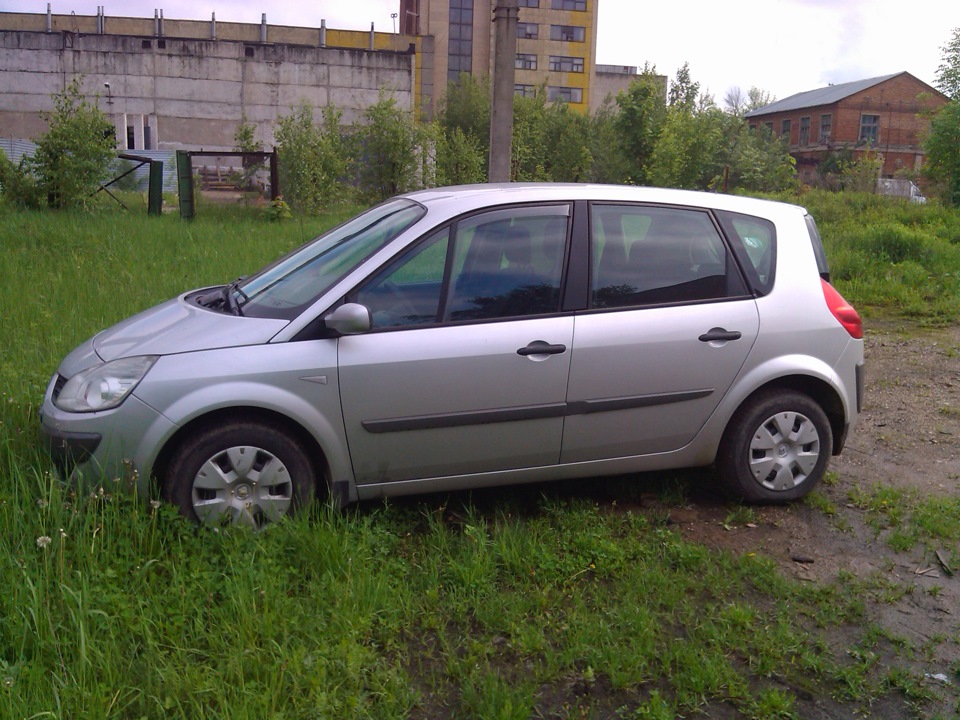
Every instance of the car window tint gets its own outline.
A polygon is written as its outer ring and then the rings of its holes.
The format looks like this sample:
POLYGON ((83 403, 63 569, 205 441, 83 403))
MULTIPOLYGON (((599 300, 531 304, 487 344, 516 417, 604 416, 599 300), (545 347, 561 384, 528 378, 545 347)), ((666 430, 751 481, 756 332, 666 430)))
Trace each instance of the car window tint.
POLYGON ((567 206, 539 208, 517 208, 474 216, 459 223, 446 320, 457 321, 534 315, 556 312, 559 308, 560 287, 566 243, 569 210, 567 206))
POLYGON ((591 210, 592 250, 591 305, 596 308, 603 308, 685 302, 720 298, 744 293, 743 285, 718 231, 706 212, 639 206, 597 205, 591 210))
POLYGON ((371 313, 373 328, 399 327, 437 322, 450 234, 448 227, 420 243, 400 260, 379 273, 350 299, 367 307, 371 313))
MULTIPOLYGON (((734 250, 746 273, 749 283, 757 294, 765 295, 772 289, 774 280, 776 251, 776 234, 774 224, 762 218, 723 211, 719 211, 717 215, 727 236, 731 240, 734 250)), ((815 248, 819 243, 819 236, 816 236, 815 248)))

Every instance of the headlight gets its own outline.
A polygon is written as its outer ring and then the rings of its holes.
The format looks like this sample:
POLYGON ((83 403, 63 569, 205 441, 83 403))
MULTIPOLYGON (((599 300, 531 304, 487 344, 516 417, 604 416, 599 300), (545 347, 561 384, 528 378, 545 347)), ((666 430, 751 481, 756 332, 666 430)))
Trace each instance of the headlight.
POLYGON ((110 409, 120 405, 127 396, 137 385, 157 360, 159 356, 140 356, 120 359, 102 364, 78 373, 67 381, 54 401, 55 405, 61 409, 72 412, 92 412, 110 409))

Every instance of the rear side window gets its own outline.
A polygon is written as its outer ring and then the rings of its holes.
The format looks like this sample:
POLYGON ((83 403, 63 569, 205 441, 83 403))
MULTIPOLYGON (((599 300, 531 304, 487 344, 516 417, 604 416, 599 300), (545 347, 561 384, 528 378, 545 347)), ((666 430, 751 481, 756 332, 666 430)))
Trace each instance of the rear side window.
POLYGON ((774 223, 757 217, 722 211, 717 211, 717 215, 725 232, 730 240, 736 255, 754 292, 759 295, 766 295, 772 290, 775 278, 776 258, 776 233, 774 223))
POLYGON ((743 281, 713 221, 706 212, 662 207, 595 204, 591 211, 591 308, 608 308, 681 303, 721 299, 746 295, 743 281))

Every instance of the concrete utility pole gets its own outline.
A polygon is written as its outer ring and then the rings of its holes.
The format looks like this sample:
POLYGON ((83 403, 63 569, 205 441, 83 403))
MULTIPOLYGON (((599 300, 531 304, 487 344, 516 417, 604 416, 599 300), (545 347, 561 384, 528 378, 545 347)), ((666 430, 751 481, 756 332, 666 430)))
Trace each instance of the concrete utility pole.
POLYGON ((494 15, 495 33, 492 103, 490 131, 489 182, 506 182, 510 180, 515 74, 516 42, 518 15, 518 7, 517 0, 495 0, 494 15))

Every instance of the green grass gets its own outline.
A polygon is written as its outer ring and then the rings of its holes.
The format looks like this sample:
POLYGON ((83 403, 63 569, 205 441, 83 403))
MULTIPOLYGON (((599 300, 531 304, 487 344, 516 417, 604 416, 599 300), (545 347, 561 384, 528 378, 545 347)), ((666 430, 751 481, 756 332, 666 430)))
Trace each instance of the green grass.
POLYGON ((934 203, 919 205, 880 195, 831 192, 812 190, 799 196, 785 196, 778 198, 803 205, 816 219, 828 255, 832 279, 844 297, 863 313, 887 312, 905 316, 922 325, 940 325, 960 320, 960 212, 934 203))
MULTIPOLYGON (((810 698, 868 711, 879 700, 921 710, 932 692, 908 662, 902 641, 877 631, 869 620, 868 601, 895 602, 899 588, 842 574, 830 583, 801 583, 784 576, 761 554, 736 555, 682 540, 664 511, 621 508, 560 485, 363 505, 341 514, 324 507, 255 535, 241 529, 197 530, 164 504, 138 502, 117 484, 73 493, 54 479, 38 438, 36 409, 46 383, 64 353, 98 329, 192 287, 223 282, 254 270, 334 222, 335 218, 275 224, 252 210, 204 208, 193 223, 110 210, 78 214, 19 213, 0 207, 3 231, 0 278, 0 584, 0 718, 606 717, 668 718, 698 714, 760 718, 801 718, 810 698)), ((888 529, 896 522, 928 537, 955 538, 957 508, 883 495, 878 491, 853 499, 888 529), (906 505, 896 516, 889 503, 906 505)), ((681 478, 664 478, 653 491, 664 505, 687 503, 687 486, 681 478)), ((604 480, 626 508, 637 508, 638 486, 630 480, 604 480)), ((725 521, 731 526, 752 523, 756 510, 731 506, 725 521)))

